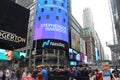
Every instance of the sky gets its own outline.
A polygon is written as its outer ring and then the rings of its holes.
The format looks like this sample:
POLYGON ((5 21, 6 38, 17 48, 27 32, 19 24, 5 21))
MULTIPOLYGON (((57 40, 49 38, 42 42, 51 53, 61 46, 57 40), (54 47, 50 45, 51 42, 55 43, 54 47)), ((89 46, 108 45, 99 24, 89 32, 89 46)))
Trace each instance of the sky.
POLYGON ((107 58, 107 59, 111 59, 111 53, 110 48, 106 46, 106 42, 113 41, 112 25, 111 20, 110 13, 109 9, 108 0, 71 0, 72 4, 71 7, 72 5, 72 13, 73 15, 80 24, 82 27, 83 25, 82 18, 83 10, 84 8, 89 7, 91 10, 93 14, 94 23, 94 27, 96 31, 97 32, 101 42, 104 49, 105 54, 107 58))

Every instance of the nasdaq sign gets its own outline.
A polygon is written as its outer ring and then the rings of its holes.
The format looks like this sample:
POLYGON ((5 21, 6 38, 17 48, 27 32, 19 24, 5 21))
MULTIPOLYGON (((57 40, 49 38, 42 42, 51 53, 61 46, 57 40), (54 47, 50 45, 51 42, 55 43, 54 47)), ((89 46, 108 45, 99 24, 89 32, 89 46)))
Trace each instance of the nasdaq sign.
POLYGON ((45 48, 45 46, 52 46, 65 48, 65 44, 61 43, 62 42, 57 42, 49 40, 45 41, 42 43, 42 48, 45 48))

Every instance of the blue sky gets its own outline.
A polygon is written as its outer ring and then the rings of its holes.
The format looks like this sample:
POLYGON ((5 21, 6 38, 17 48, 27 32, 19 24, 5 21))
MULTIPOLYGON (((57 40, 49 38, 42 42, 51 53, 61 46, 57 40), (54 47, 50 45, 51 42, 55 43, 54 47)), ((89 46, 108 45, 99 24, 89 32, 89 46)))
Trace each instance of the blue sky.
POLYGON ((109 9, 108 0, 71 0, 72 4, 72 13, 73 15, 77 20, 80 24, 81 26, 83 25, 82 18, 83 9, 86 7, 90 7, 92 11, 93 15, 94 23, 94 27, 98 34, 102 44, 103 45, 106 56, 108 57, 109 54, 109 59, 111 59, 111 52, 109 48, 109 47, 106 46, 106 42, 112 41, 113 40, 112 29, 112 25, 110 15, 109 9))

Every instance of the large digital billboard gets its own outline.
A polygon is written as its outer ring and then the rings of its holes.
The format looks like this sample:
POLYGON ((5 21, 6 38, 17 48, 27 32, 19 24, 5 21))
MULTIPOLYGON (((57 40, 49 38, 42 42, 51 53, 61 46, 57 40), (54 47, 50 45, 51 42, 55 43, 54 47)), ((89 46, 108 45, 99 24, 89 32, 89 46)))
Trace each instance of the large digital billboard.
POLYGON ((84 62, 84 54, 75 50, 76 49, 70 48, 69 49, 69 59, 72 61, 77 61, 84 62))
POLYGON ((67 4, 67 0, 37 0, 36 14, 35 19, 34 34, 34 40, 45 39, 50 39, 61 40, 67 42, 68 42, 68 17, 67 4))
POLYGON ((19 52, 5 49, 0 49, 0 60, 10 60, 17 59, 26 58, 26 53, 22 52, 19 52))
POLYGON ((33 42, 33 48, 39 49, 40 48, 53 48, 56 49, 54 48, 61 49, 68 50, 68 43, 64 41, 52 39, 44 39, 40 40, 37 40, 33 42))
POLYGON ((79 33, 78 33, 73 29, 71 29, 71 44, 72 48, 76 49, 76 50, 80 51, 80 37, 79 33))
POLYGON ((10 0, 0 0, 0 48, 14 50, 12 49, 20 48, 26 46, 27 30, 28 24, 29 14, 29 10, 17 4, 10 0))

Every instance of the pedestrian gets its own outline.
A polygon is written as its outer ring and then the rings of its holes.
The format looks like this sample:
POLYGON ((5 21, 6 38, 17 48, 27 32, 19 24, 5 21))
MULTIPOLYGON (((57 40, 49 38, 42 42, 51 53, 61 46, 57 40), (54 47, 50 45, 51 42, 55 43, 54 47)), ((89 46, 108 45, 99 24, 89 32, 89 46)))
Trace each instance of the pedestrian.
POLYGON ((12 70, 11 75, 11 80, 15 80, 15 70, 12 70))
POLYGON ((29 70, 28 68, 27 75, 26 77, 22 77, 21 80, 35 80, 32 76, 33 70, 30 68, 29 70))
POLYGON ((91 71, 89 74, 89 80, 96 80, 96 76, 94 72, 95 71, 91 71))
POLYGON ((3 74, 3 72, 0 68, 0 80, 2 80, 3 74))
POLYGON ((107 70, 109 69, 104 69, 102 73, 103 79, 104 80, 111 80, 111 75, 110 71, 107 70))
POLYGON ((10 80, 11 76, 10 70, 8 69, 6 69, 5 74, 6 80, 10 80))
POLYGON ((117 71, 115 71, 111 80, 120 80, 119 72, 117 71))
POLYGON ((48 74, 47 70, 46 70, 44 65, 42 65, 40 66, 42 70, 41 71, 43 80, 48 80, 48 74))
POLYGON ((26 77, 26 72, 24 68, 22 72, 22 77, 26 77))
POLYGON ((96 73, 96 80, 102 80, 102 74, 97 68, 96 73))
POLYGON ((43 77, 41 72, 39 71, 38 70, 37 77, 36 79, 39 80, 43 80, 43 77))

